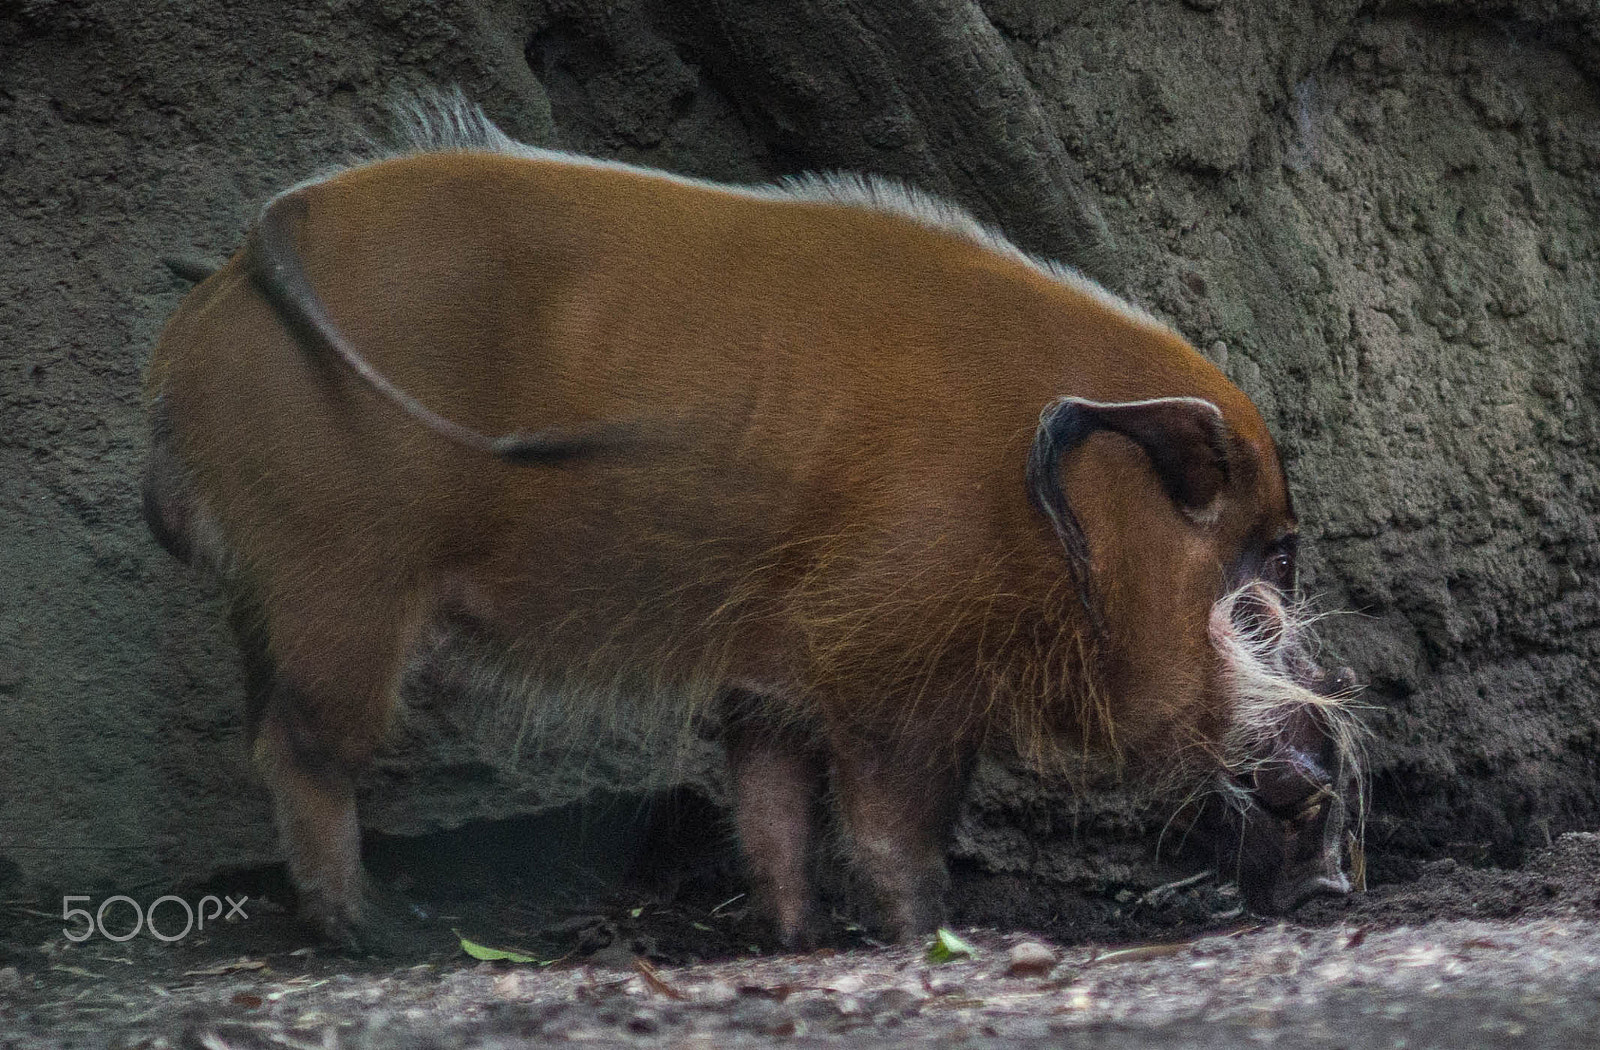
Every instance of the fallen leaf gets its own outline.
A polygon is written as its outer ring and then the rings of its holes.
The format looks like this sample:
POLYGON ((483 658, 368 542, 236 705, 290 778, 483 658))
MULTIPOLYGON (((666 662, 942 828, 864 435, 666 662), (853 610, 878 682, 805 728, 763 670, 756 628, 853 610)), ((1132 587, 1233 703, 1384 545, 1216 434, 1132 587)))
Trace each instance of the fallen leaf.
POLYGON ((636 957, 634 961, 634 968, 644 979, 647 985, 654 991, 671 999, 682 1001, 687 997, 680 991, 662 979, 651 964, 642 957, 636 957))
POLYGON ((937 931, 934 939, 927 951, 927 961, 936 964, 945 964, 961 957, 971 958, 976 956, 977 949, 946 928, 941 927, 937 931))
POLYGON ((471 957, 483 961, 503 961, 522 964, 548 965, 548 961, 541 960, 533 956, 511 950, 494 948, 477 943, 460 934, 460 930, 453 930, 460 942, 462 950, 471 957))
POLYGON ((1096 965, 1151 960, 1175 955, 1188 948, 1191 942, 1181 942, 1141 945, 1110 951, 1097 956, 1089 961, 1089 965, 1096 965))

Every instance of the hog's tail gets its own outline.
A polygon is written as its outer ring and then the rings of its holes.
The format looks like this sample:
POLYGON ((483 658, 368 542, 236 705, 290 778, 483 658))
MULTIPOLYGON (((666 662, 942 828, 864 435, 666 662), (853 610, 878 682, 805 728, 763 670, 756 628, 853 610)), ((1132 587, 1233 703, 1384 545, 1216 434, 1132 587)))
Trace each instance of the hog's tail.
POLYGON ((142 512, 149 530, 161 546, 177 559, 186 563, 192 562, 195 548, 193 533, 194 493, 186 471, 172 446, 172 431, 170 415, 164 402, 159 399, 152 407, 151 451, 141 483, 142 512))
POLYGON ((192 473, 182 459, 176 446, 176 433, 166 397, 159 392, 153 397, 150 408, 151 447, 141 485, 141 501, 143 517, 152 536, 176 559, 186 564, 211 571, 226 580, 232 573, 234 562, 220 531, 199 497, 192 473))
POLYGON ((295 234, 307 215, 307 204, 301 193, 290 191, 270 201, 249 236, 244 253, 247 271, 260 292, 306 349, 327 349, 365 383, 412 418, 452 442, 516 465, 547 464, 583 457, 632 443, 636 435, 632 424, 596 423, 573 427, 548 427, 532 433, 520 432, 493 437, 436 413, 376 369, 336 326, 311 283, 295 245, 295 234))

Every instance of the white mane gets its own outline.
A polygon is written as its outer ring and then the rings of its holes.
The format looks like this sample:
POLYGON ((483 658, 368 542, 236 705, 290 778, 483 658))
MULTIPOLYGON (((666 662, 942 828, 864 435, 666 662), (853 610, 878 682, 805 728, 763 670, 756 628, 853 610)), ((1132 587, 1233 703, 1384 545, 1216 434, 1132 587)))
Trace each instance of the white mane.
POLYGON ((447 91, 430 90, 401 100, 395 104, 395 146, 376 150, 373 159, 438 152, 482 152, 628 172, 728 194, 764 199, 815 201, 894 215, 1022 263, 1060 283, 1090 297, 1139 326, 1167 330, 1171 328, 1140 307, 1115 294, 1071 266, 1025 253, 1000 231, 981 222, 958 205, 888 177, 842 173, 809 174, 787 178, 776 184, 739 185, 722 183, 520 143, 503 132, 455 87, 447 91))

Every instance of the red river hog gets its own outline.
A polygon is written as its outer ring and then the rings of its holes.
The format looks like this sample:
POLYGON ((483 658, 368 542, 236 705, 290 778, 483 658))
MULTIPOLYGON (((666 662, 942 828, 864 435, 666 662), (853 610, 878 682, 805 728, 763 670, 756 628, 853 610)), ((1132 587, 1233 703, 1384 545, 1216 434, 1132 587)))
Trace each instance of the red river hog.
POLYGON ((1031 257, 954 206, 878 179, 815 177, 760 188, 724 185, 517 144, 458 98, 441 98, 412 112, 409 149, 289 188, 266 205, 242 249, 187 297, 164 331, 147 374, 154 443, 143 487, 147 522, 166 548, 221 578, 247 671, 249 728, 303 910, 333 936, 359 939, 367 921, 353 784, 383 742, 403 668, 425 634, 446 628, 489 647, 549 690, 712 724, 725 740, 738 834, 756 892, 784 945, 807 937, 817 800, 825 798, 892 936, 916 938, 941 922, 946 842, 976 754, 1009 749, 1050 775, 1097 759, 1137 782, 1228 798, 1239 838, 1238 876, 1253 907, 1283 911, 1311 894, 1346 892, 1343 852, 1358 773, 1347 679, 1317 668, 1296 588, 1297 521, 1279 452, 1253 403, 1173 330, 1067 268, 1031 257))

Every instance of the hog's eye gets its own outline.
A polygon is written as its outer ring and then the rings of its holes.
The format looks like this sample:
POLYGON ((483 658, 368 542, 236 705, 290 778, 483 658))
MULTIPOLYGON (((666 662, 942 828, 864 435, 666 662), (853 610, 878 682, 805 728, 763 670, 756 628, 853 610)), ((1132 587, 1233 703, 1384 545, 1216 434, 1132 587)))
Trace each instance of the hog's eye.
POLYGON ((1263 566, 1263 578, 1285 592, 1294 589, 1296 578, 1296 562, 1295 537, 1289 534, 1267 548, 1263 566))

